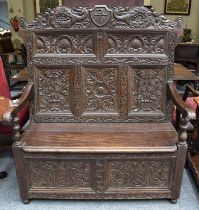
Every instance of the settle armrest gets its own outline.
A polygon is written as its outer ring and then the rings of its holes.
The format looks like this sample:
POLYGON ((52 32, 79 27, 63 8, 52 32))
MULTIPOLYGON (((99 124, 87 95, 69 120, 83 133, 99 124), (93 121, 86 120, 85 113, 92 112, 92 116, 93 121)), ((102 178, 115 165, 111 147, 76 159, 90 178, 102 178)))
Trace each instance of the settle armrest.
POLYGON ((197 105, 197 109, 199 106, 199 97, 196 97, 193 99, 197 105))
POLYGON ((17 94, 11 97, 11 100, 14 100, 19 99, 20 95, 21 96, 23 92, 23 89, 22 92, 20 92, 17 94))
POLYGON ((31 96, 31 93, 33 88, 33 84, 31 81, 30 84, 29 82, 25 88, 24 88, 22 93, 20 97, 16 102, 16 103, 13 104, 8 111, 4 113, 3 118, 3 123, 6 124, 11 124, 12 122, 13 116, 14 116, 23 108, 28 104, 31 96))
POLYGON ((199 96, 199 91, 197 91, 190 85, 188 84, 187 83, 185 92, 182 98, 183 101, 187 101, 186 100, 188 96, 190 91, 194 96, 199 96))
POLYGON ((194 110, 184 102, 178 92, 174 83, 170 83, 168 84, 172 99, 177 109, 182 115, 184 118, 188 118, 190 120, 195 120, 196 118, 196 114, 194 110))

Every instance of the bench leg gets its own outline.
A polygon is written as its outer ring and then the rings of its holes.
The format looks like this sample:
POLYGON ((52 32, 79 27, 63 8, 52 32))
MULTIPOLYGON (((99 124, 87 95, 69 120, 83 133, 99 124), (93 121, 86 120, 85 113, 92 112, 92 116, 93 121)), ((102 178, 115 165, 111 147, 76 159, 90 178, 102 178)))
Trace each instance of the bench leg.
POLYGON ((6 177, 7 176, 7 172, 3 171, 1 171, 0 174, 0 179, 2 179, 6 177))
POLYGON ((25 179, 27 179, 25 173, 25 165, 24 160, 22 155, 23 151, 22 151, 20 142, 15 142, 13 145, 13 152, 15 163, 17 177, 19 188, 20 195, 21 199, 25 205, 26 204, 29 203, 28 187, 27 185, 28 181, 25 179))
POLYGON ((169 201, 173 204, 176 204, 177 203, 177 199, 172 199, 169 201))
POLYGON ((21 201, 25 204, 28 204, 30 201, 30 199, 24 199, 21 201))

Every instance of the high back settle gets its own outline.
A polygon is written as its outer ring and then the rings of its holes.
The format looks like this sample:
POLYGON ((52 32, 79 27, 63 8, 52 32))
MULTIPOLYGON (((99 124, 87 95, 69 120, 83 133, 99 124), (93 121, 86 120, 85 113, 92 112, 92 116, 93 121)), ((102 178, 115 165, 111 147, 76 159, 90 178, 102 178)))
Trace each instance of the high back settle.
POLYGON ((178 33, 182 28, 182 17, 173 22, 155 12, 144 7, 125 8, 121 7, 110 7, 103 5, 97 5, 92 7, 58 7, 54 9, 50 9, 30 23, 26 23, 25 19, 20 20, 21 29, 20 33, 23 38, 27 50, 29 74, 30 94, 30 126, 21 137, 15 128, 16 134, 13 149, 20 192, 23 202, 27 203, 32 198, 65 199, 135 199, 170 198, 174 204, 179 197, 186 152, 186 130, 189 120, 195 118, 195 114, 180 98, 173 83, 173 73, 174 51, 178 33), (179 136, 171 124, 172 100, 181 114, 179 136))
POLYGON ((170 22, 164 17, 144 7, 125 8, 119 7, 108 8, 107 6, 96 6, 92 8, 82 8, 72 9, 65 7, 58 7, 54 10, 50 10, 32 22, 28 24, 22 19, 21 24, 22 29, 21 34, 24 39, 28 54, 28 63, 30 72, 28 80, 34 82, 34 100, 31 101, 32 113, 31 120, 34 122, 71 122, 162 122, 171 121, 172 105, 167 93, 167 83, 173 81, 173 63, 174 51, 176 44, 176 30, 182 27, 182 19, 178 18, 176 22, 170 22))

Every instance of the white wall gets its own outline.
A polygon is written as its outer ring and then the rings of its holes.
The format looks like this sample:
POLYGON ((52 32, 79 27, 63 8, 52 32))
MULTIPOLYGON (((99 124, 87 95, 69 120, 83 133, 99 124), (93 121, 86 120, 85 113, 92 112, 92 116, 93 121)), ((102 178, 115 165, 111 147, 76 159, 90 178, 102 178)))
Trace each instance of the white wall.
MULTIPOLYGON (((199 0, 192 0, 191 7, 190 15, 188 16, 182 16, 184 19, 184 28, 187 28, 192 29, 192 36, 198 43, 199 41, 199 0)), ((158 13, 164 13, 164 10, 165 0, 150 0, 151 5, 155 8, 158 13)), ((166 15, 168 18, 169 19, 173 20, 176 19, 177 16, 175 15, 166 15)))
POLYGON ((8 15, 8 11, 7 2, 5 1, 0 1, 0 28, 6 29, 6 30, 10 29, 10 25, 8 15))

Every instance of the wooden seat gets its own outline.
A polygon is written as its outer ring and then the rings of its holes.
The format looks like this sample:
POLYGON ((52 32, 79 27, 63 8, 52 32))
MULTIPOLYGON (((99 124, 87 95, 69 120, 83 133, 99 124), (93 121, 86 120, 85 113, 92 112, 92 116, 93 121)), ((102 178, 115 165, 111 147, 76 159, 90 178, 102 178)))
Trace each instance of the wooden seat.
POLYGON ((170 123, 165 123, 159 124, 154 123, 150 124, 146 123, 123 124, 119 123, 115 124, 77 124, 71 123, 73 124, 32 124, 28 130, 24 134, 22 138, 22 147, 23 151, 28 152, 28 151, 35 152, 57 152, 101 152, 99 153, 108 152, 143 152, 152 151, 157 152, 166 151, 171 152, 176 151, 177 147, 176 146, 178 139, 176 131, 170 123))

